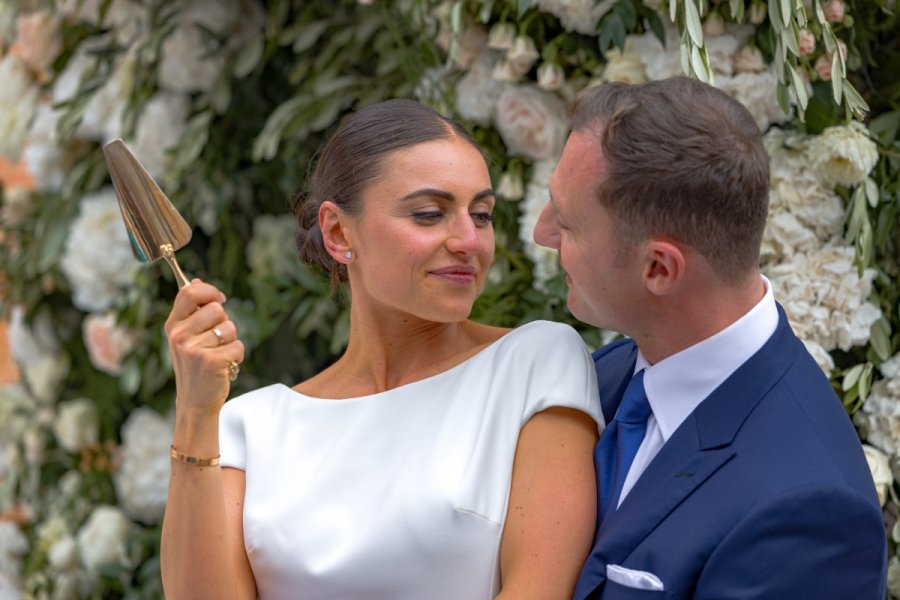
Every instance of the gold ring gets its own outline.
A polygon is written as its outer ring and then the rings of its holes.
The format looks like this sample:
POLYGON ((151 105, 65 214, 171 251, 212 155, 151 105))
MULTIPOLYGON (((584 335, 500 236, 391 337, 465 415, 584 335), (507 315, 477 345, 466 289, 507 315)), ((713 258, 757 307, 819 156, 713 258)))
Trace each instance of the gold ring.
POLYGON ((233 382, 237 377, 240 371, 240 368, 237 362, 231 361, 228 366, 227 369, 229 380, 233 382))
POLYGON ((224 340, 223 335, 220 329, 216 327, 212 329, 212 332, 215 336, 218 342, 219 347, 220 346, 224 344, 224 340))

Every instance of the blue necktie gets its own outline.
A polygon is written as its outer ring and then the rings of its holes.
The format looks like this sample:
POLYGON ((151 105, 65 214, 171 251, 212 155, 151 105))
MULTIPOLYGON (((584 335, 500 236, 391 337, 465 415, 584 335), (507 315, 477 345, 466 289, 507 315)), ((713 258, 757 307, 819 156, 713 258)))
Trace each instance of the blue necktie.
POLYGON ((605 518, 615 512, 625 479, 646 432, 647 423, 651 410, 643 384, 644 370, 642 369, 632 379, 625 391, 615 417, 605 429, 597 446, 595 460, 600 469, 600 500, 598 525, 605 518))

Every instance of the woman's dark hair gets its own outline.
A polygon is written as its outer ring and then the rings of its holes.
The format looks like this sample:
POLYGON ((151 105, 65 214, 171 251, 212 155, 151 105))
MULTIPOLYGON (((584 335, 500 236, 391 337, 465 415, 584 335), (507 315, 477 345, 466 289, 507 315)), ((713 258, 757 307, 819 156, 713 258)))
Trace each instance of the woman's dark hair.
POLYGON ((323 201, 330 200, 350 215, 359 214, 362 192, 382 175, 386 159, 394 151, 430 141, 461 138, 481 150, 461 125, 439 114, 429 107, 410 100, 394 99, 368 106, 345 117, 319 154, 309 184, 309 194, 299 196, 294 204, 294 210, 299 226, 296 241, 301 259, 308 264, 320 266, 334 283, 347 279, 346 266, 334 260, 326 251, 318 221, 319 209, 323 201))

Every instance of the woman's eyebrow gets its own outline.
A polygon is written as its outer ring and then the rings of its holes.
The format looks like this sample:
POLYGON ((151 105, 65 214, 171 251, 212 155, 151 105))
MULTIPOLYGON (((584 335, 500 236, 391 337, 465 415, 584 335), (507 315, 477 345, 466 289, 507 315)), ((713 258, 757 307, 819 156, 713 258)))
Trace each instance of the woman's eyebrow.
MULTIPOLYGON (((400 198, 401 201, 409 200, 423 196, 440 198, 453 203, 456 199, 454 195, 446 191, 434 188, 423 188, 409 193, 400 198)), ((496 195, 491 188, 487 188, 474 195, 473 200, 479 200, 488 197, 492 197, 496 195)))

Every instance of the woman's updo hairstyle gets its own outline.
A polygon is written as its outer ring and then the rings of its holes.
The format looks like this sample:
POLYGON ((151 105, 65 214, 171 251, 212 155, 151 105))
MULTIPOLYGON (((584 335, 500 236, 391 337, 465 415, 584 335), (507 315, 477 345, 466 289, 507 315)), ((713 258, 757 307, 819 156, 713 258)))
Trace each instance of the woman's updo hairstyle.
POLYGON ((382 175, 385 162, 391 152, 425 142, 460 138, 469 142, 477 149, 477 144, 459 124, 442 116, 429 107, 410 100, 394 99, 368 106, 345 117, 329 140, 321 150, 309 183, 309 193, 298 197, 294 204, 294 210, 299 226, 296 242, 301 259, 308 264, 320 266, 330 277, 333 283, 347 280, 346 266, 334 260, 326 251, 318 221, 319 208, 323 201, 330 200, 350 215, 359 214, 362 192, 382 175))

